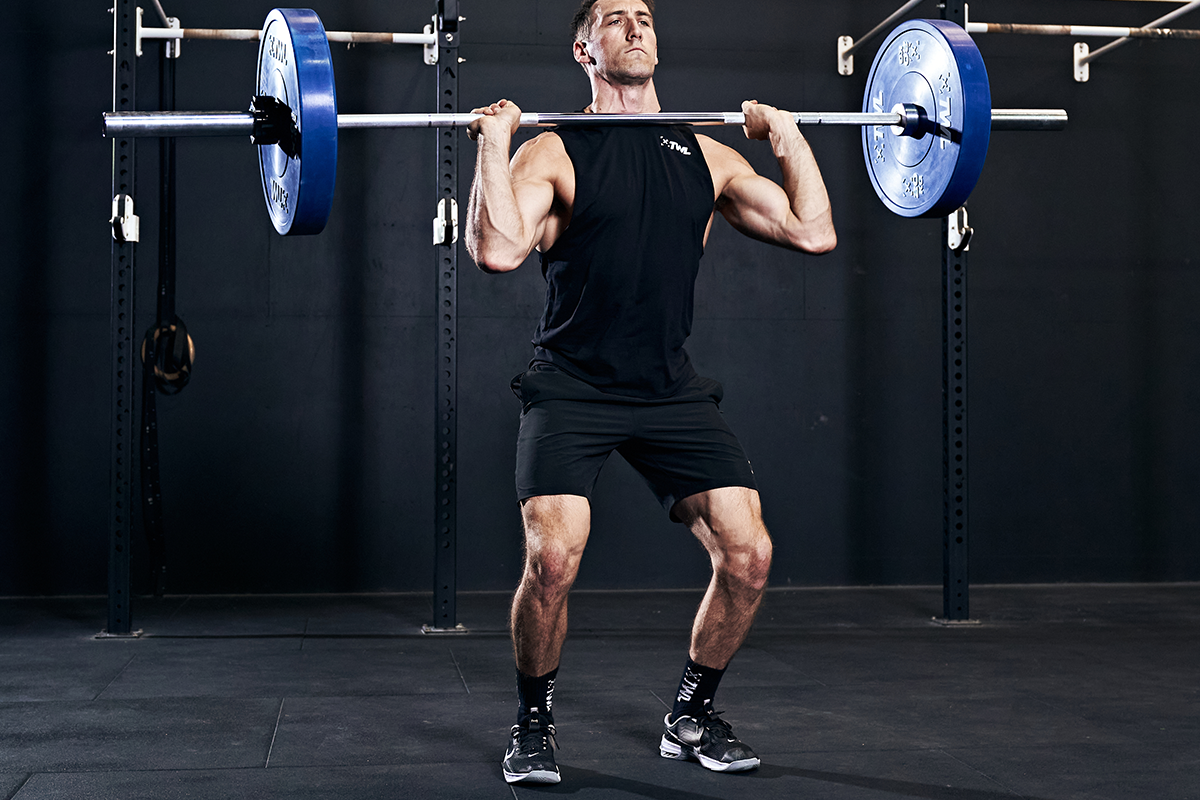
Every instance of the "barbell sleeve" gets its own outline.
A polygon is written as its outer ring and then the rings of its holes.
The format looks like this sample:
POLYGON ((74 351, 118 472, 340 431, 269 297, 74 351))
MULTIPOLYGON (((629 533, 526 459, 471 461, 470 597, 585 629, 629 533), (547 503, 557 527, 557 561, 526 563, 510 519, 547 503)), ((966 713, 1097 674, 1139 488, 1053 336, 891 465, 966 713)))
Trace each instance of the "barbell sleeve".
POLYGON ((992 131, 1058 131, 1066 128, 1068 121, 1068 115, 1066 111, 1061 109, 993 109, 991 127, 992 131))
MULTIPOLYGON (((103 116, 103 134, 110 138, 252 135, 255 131, 255 115, 248 112, 106 112, 103 116)), ((685 112, 648 114, 579 114, 529 113, 521 115, 520 126, 530 127, 578 124, 602 125, 641 124, 743 125, 746 116, 740 112, 685 112)), ((464 127, 481 116, 476 114, 338 114, 338 129, 381 128, 425 128, 464 127)), ((992 130, 1061 130, 1067 125, 1067 111, 1059 109, 992 109, 992 130)), ((792 116, 800 126, 834 125, 847 126, 898 126, 904 124, 905 116, 899 113, 821 112, 797 112, 792 116)))
POLYGON ((253 135, 255 126, 255 115, 247 112, 107 112, 103 114, 104 124, 104 136, 110 138, 125 138, 195 136, 218 136, 253 135))

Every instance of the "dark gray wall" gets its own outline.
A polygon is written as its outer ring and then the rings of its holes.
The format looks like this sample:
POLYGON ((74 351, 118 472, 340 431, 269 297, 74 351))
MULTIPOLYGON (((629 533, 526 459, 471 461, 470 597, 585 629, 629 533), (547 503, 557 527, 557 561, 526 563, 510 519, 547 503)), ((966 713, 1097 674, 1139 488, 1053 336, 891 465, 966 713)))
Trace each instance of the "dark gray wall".
MULTIPOLYGON (((1069 38, 979 36, 997 107, 1067 107, 1073 119, 1063 134, 997 133, 971 206, 970 349, 973 581, 1198 580, 1198 394, 1200 255, 1194 232, 1200 174, 1188 134, 1200 124, 1200 45, 1192 41, 1131 44, 1094 65, 1090 84, 1072 81, 1069 38)), ((432 574, 434 273, 430 234, 435 196, 431 131, 344 132, 333 216, 321 237, 277 238, 263 210, 253 149, 240 140, 180 140, 179 312, 198 343, 194 378, 182 395, 158 400, 171 591, 428 590, 432 574)), ((941 582, 941 371, 939 222, 893 217, 876 199, 864 173, 857 131, 808 130, 833 200, 841 246, 826 258, 804 258, 743 239, 718 220, 702 266, 691 352, 701 371, 726 383, 725 412, 753 459, 777 546, 775 585, 941 582)), ((0 594, 104 592, 108 501, 109 145, 99 137, 99 116, 110 100, 111 20, 102 2, 17 6, 5 59, 6 238, 0 345, 0 594)), ((835 73, 835 37, 862 34, 896 7, 893 0, 847 3, 660 1, 658 91, 667 110, 732 110, 747 96, 796 110, 858 109, 871 55, 849 79, 835 73)), ((535 261, 507 277, 479 274, 462 252, 459 342, 460 587, 510 588, 519 570, 519 521, 511 480, 517 405, 506 384, 525 364, 543 290, 535 261)), ((464 2, 462 108, 508 96, 529 110, 570 110, 587 104, 586 83, 565 42, 573 1, 464 2)), ((603 473, 580 587, 693 587, 705 581, 705 557, 680 526, 670 524, 626 464, 615 458, 603 473)), ((342 111, 425 111, 434 105, 434 76, 413 47, 333 48, 342 111)), ((252 92, 256 47, 242 43, 185 42, 177 95, 180 108, 242 109, 252 92)), ((1145 23, 1166 4, 998 1, 971 10, 987 22, 1145 23)), ((139 329, 152 324, 156 244, 157 146, 139 146, 139 329)), ((420 30, 435 3, 357 0, 318 7, 328 29, 420 30)), ((259 27, 270 3, 164 0, 187 27, 259 27)), ((725 129, 713 134, 743 152, 762 173, 778 174, 768 147, 725 129)), ((157 58, 140 63, 141 98, 154 105, 157 58)), ((461 196, 465 200, 474 147, 464 139, 461 196)))

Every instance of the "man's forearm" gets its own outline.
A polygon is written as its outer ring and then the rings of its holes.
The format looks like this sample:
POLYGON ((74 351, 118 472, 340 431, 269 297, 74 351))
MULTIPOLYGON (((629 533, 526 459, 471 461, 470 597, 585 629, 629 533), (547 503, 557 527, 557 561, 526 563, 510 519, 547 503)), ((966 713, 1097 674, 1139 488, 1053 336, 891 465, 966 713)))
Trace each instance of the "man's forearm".
POLYGON ((489 271, 503 271, 517 267, 527 254, 528 249, 524 223, 517 204, 509 162, 511 135, 496 125, 493 129, 479 136, 475 175, 472 183, 468 209, 466 242, 469 253, 480 267, 489 271))
POLYGON ((783 180, 782 185, 789 199, 794 216, 804 224, 833 230, 830 200, 818 166, 811 148, 792 120, 790 114, 784 114, 786 121, 773 122, 770 131, 770 143, 781 168, 783 180))

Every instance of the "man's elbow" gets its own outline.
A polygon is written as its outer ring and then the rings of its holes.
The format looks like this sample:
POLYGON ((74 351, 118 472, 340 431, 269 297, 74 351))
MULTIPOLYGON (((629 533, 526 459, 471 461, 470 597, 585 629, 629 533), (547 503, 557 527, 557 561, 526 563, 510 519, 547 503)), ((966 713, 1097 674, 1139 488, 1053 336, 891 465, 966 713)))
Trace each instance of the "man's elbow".
POLYGON ((517 269, 521 262, 514 263, 510 261, 486 260, 475 259, 475 262, 481 271, 491 274, 505 273, 517 269))
POLYGON ((837 236, 835 231, 830 230, 824 237, 813 243, 809 252, 814 255, 822 255, 833 251, 837 245, 837 236))
POLYGON ((833 251, 837 245, 837 233, 831 226, 826 229, 818 231, 808 231, 792 240, 792 245, 795 249, 810 255, 822 255, 833 251))
POLYGON ((468 253, 481 271, 492 274, 509 272, 518 268, 524 261, 523 257, 517 258, 512 254, 506 254, 501 252, 484 250, 477 247, 473 247, 468 243, 468 253))

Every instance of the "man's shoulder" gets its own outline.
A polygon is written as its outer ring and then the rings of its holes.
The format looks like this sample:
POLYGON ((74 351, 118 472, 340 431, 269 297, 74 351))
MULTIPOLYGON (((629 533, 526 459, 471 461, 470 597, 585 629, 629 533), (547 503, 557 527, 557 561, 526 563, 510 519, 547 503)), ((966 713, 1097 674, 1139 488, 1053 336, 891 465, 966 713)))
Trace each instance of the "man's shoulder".
POLYGON ((714 139, 706 134, 696 133, 695 136, 706 158, 710 160, 716 159, 723 160, 744 160, 738 151, 731 147, 714 139))
POLYGON ((520 146, 512 157, 512 176, 518 180, 539 176, 543 179, 552 179, 564 174, 565 170, 571 169, 571 158, 566 153, 566 148, 556 132, 547 131, 536 136, 520 146))
POLYGON ((566 150, 562 140, 558 133, 552 130, 542 132, 520 145, 517 150, 517 154, 525 154, 529 156, 552 156, 560 153, 566 157, 566 150))
POLYGON ((726 184, 737 175, 755 171, 743 155, 735 149, 706 135, 697 133, 696 137, 709 168, 718 195, 722 194, 726 184))

